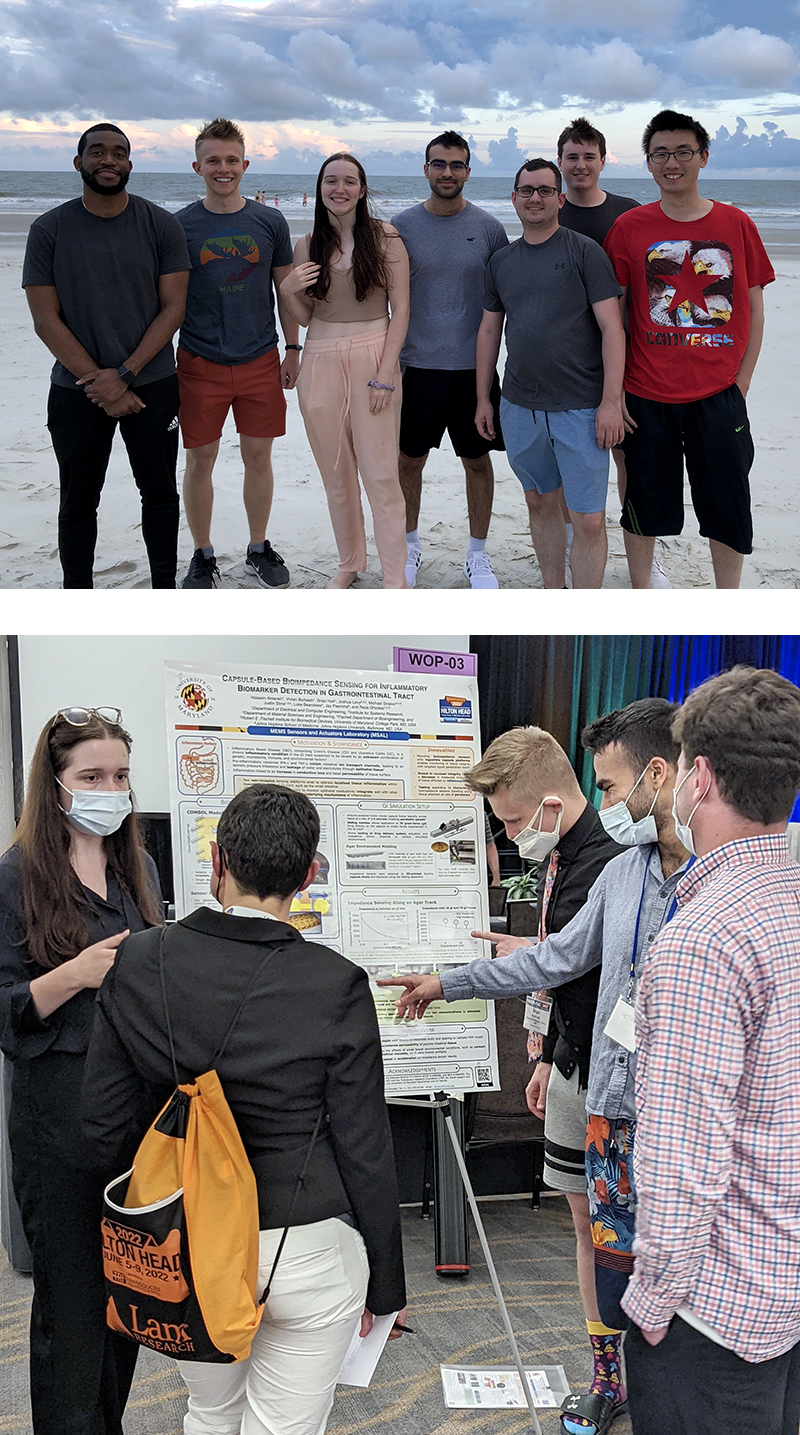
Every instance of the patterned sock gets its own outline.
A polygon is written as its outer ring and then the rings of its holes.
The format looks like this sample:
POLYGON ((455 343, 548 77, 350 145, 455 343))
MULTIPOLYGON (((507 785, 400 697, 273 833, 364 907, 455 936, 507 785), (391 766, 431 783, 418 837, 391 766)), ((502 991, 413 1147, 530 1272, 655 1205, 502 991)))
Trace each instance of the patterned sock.
POLYGON ((625 1399, 625 1391, 622 1382, 620 1353, 622 1336, 622 1332, 607 1327, 601 1322, 586 1321, 591 1345, 594 1365, 594 1375, 589 1392, 609 1397, 616 1402, 625 1399))

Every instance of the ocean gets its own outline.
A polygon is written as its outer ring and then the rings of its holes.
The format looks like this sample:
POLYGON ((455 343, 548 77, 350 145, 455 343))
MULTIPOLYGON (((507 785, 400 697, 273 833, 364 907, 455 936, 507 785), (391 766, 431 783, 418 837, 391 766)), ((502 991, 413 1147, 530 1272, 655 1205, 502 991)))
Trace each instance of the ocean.
MULTIPOLYGON (((701 191, 707 196, 744 209, 760 228, 788 232, 800 230, 800 181, 737 179, 718 179, 707 173, 701 178, 701 191)), ((54 207, 79 194, 80 181, 75 171, 25 171, 0 171, 0 234, 3 214, 26 214, 54 207)), ((277 194, 279 208, 296 228, 298 222, 313 215, 315 176, 249 172, 242 189, 251 198, 258 189, 266 192, 272 205, 277 194), (302 202, 304 190, 309 198, 305 211, 302 202)), ((193 172, 171 173, 149 173, 133 169, 129 188, 173 212, 202 197, 205 188, 193 172)), ((423 174, 412 176, 370 176, 370 186, 375 212, 384 218, 425 199, 430 194, 423 174)), ((510 200, 511 178, 475 176, 470 179, 467 191, 469 199, 496 216, 503 224, 516 221, 510 200)), ((639 178, 603 180, 603 187, 613 193, 624 194, 645 203, 656 198, 658 192, 652 180, 645 176, 639 178)))

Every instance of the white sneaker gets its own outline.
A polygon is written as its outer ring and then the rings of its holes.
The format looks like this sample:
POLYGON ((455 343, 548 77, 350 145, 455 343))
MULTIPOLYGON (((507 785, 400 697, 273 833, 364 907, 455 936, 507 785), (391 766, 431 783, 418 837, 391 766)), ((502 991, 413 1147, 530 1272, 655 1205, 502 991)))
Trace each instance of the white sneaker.
POLYGON ((417 574, 422 562, 421 548, 408 546, 407 551, 407 558, 405 566, 405 577, 409 589, 414 588, 416 582, 417 574))
POLYGON ((650 581, 649 585, 650 589, 672 589, 673 586, 667 576, 662 569, 656 557, 654 556, 651 569, 650 581))
POLYGON ((486 551, 482 550, 467 554, 464 566, 464 573, 468 578, 472 589, 499 589, 499 584, 493 572, 490 558, 486 551))

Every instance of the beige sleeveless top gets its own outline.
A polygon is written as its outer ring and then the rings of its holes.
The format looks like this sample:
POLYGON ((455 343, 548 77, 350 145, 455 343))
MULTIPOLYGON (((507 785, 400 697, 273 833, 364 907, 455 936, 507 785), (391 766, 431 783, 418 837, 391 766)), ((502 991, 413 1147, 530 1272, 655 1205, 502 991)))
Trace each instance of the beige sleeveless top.
POLYGON ((363 322, 388 318, 387 293, 385 289, 375 289, 368 298, 360 302, 356 298, 352 269, 340 270, 332 267, 330 271, 331 284, 325 301, 315 301, 313 317, 324 322, 363 322))

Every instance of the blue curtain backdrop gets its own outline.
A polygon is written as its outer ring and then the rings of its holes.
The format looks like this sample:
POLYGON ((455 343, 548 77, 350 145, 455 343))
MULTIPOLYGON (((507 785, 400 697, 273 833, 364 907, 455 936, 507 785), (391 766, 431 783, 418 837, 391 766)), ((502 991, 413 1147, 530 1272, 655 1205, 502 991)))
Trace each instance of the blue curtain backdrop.
MULTIPOLYGON (((569 637, 473 637, 470 647, 477 654, 483 745, 511 726, 535 723, 552 732, 566 750, 587 796, 596 801, 591 758, 580 745, 581 731, 593 718, 643 697, 660 696, 678 703, 706 678, 739 664, 772 668, 800 686, 800 636, 579 636, 569 637)), ((792 816, 800 821, 800 801, 792 816)))

